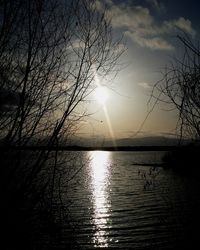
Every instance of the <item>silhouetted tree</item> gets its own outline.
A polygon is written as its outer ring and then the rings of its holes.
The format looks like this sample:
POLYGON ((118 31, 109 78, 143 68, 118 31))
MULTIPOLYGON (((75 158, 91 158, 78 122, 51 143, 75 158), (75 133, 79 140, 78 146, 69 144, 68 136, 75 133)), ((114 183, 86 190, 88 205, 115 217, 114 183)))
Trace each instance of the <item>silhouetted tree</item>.
POLYGON ((177 110, 178 114, 178 118, 177 129, 181 137, 184 136, 188 136, 194 139, 199 139, 200 135, 200 51, 199 46, 193 43, 188 36, 178 36, 179 41, 181 42, 184 47, 184 53, 182 59, 175 58, 173 62, 168 66, 166 68, 164 72, 162 72, 163 76, 162 80, 156 83, 153 89, 152 96, 156 97, 156 102, 160 101, 170 106, 173 110, 177 110))
MULTIPOLYGON (((5 209, 9 208, 9 216, 14 220, 18 213, 22 214, 24 210, 32 215, 35 209, 47 208, 52 213, 53 206, 59 198, 61 204, 60 190, 65 168, 61 168, 58 162, 58 152, 51 152, 51 146, 57 146, 63 138, 67 139, 75 130, 75 125, 85 114, 80 108, 80 104, 84 102, 89 93, 95 88, 95 74, 99 74, 102 79, 115 68, 117 60, 122 52, 119 46, 119 41, 113 41, 112 30, 104 8, 93 0, 75 0, 71 1, 59 0, 1 0, 0 5, 0 131, 1 146, 5 148, 1 153, 1 182, 5 191, 2 199, 5 209), (23 150, 28 145, 38 146, 42 144, 49 149, 30 152, 23 150), (17 146, 19 150, 14 150, 12 146, 17 146)), ((68 162, 72 162, 73 157, 69 154, 68 162)), ((72 176, 79 170, 75 169, 72 176)))

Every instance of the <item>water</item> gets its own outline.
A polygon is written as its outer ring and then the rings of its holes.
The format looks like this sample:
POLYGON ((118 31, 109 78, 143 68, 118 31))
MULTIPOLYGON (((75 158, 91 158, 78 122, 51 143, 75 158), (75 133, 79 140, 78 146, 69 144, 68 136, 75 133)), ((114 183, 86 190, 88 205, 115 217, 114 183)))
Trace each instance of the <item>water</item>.
POLYGON ((72 220, 75 226, 75 235, 81 249, 96 249, 100 248, 111 249, 178 249, 184 246, 190 247, 196 239, 197 230, 195 228, 198 224, 200 202, 198 178, 189 177, 175 173, 171 169, 166 170, 161 167, 154 168, 147 163, 161 163, 161 152, 117 152, 91 151, 82 153, 90 159, 80 171, 73 183, 71 183, 67 198, 71 203, 69 208, 72 220), (134 165, 134 163, 139 163, 139 165, 134 165))

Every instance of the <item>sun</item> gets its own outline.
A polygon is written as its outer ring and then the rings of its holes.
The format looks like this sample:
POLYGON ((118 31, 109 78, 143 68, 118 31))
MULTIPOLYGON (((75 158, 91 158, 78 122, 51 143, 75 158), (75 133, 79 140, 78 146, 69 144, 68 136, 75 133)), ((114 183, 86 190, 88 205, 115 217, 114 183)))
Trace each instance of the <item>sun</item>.
POLYGON ((106 102, 108 98, 108 92, 106 87, 102 86, 98 86, 95 90, 94 92, 94 96, 97 101, 101 104, 104 105, 106 102))

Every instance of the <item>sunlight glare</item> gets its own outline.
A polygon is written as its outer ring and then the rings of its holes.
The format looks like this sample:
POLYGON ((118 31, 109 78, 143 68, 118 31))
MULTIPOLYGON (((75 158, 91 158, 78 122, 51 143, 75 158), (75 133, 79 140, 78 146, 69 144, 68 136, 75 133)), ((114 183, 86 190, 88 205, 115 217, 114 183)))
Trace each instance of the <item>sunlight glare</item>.
POLYGON ((100 104, 104 105, 106 102, 108 98, 108 92, 106 87, 102 86, 99 86, 95 89, 94 94, 95 98, 100 104))

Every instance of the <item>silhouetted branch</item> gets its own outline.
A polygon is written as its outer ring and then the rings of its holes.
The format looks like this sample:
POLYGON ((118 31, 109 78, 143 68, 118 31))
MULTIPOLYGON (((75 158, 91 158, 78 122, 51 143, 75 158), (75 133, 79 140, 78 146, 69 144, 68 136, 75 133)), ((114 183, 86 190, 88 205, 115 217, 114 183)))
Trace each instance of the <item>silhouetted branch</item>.
POLYGON ((178 119, 177 128, 181 137, 184 136, 188 136, 193 138, 198 139, 200 135, 200 53, 198 45, 196 45, 186 36, 177 36, 183 45, 185 50, 182 59, 174 59, 174 62, 165 69, 162 80, 155 84, 152 94, 155 98, 156 102, 162 102, 176 108, 178 115, 178 119))
MULTIPOLYGON (((75 0, 71 1, 59 0, 2 0, 0 4, 0 127, 1 146, 5 146, 6 150, 1 155, 3 173, 1 179, 6 191, 2 202, 5 206, 19 209, 28 207, 34 213, 35 209, 43 206, 51 213, 55 202, 62 203, 60 190, 66 170, 62 167, 63 160, 56 150, 52 152, 52 147, 58 146, 61 141, 66 140, 75 132, 78 123, 84 118, 86 112, 80 112, 79 108, 86 98, 96 86, 95 82, 95 74, 99 74, 102 79, 116 69, 118 59, 123 52, 120 46, 120 40, 114 41, 112 35, 112 29, 104 8, 98 9, 95 0, 75 0), (48 150, 26 151, 22 149, 32 145, 36 146, 45 145, 48 150), (13 146, 17 146, 19 150, 14 150, 13 146)), ((70 160, 75 172, 68 172, 68 180, 72 179, 79 171, 70 160)), ((70 157, 71 153, 66 156, 70 157)))

